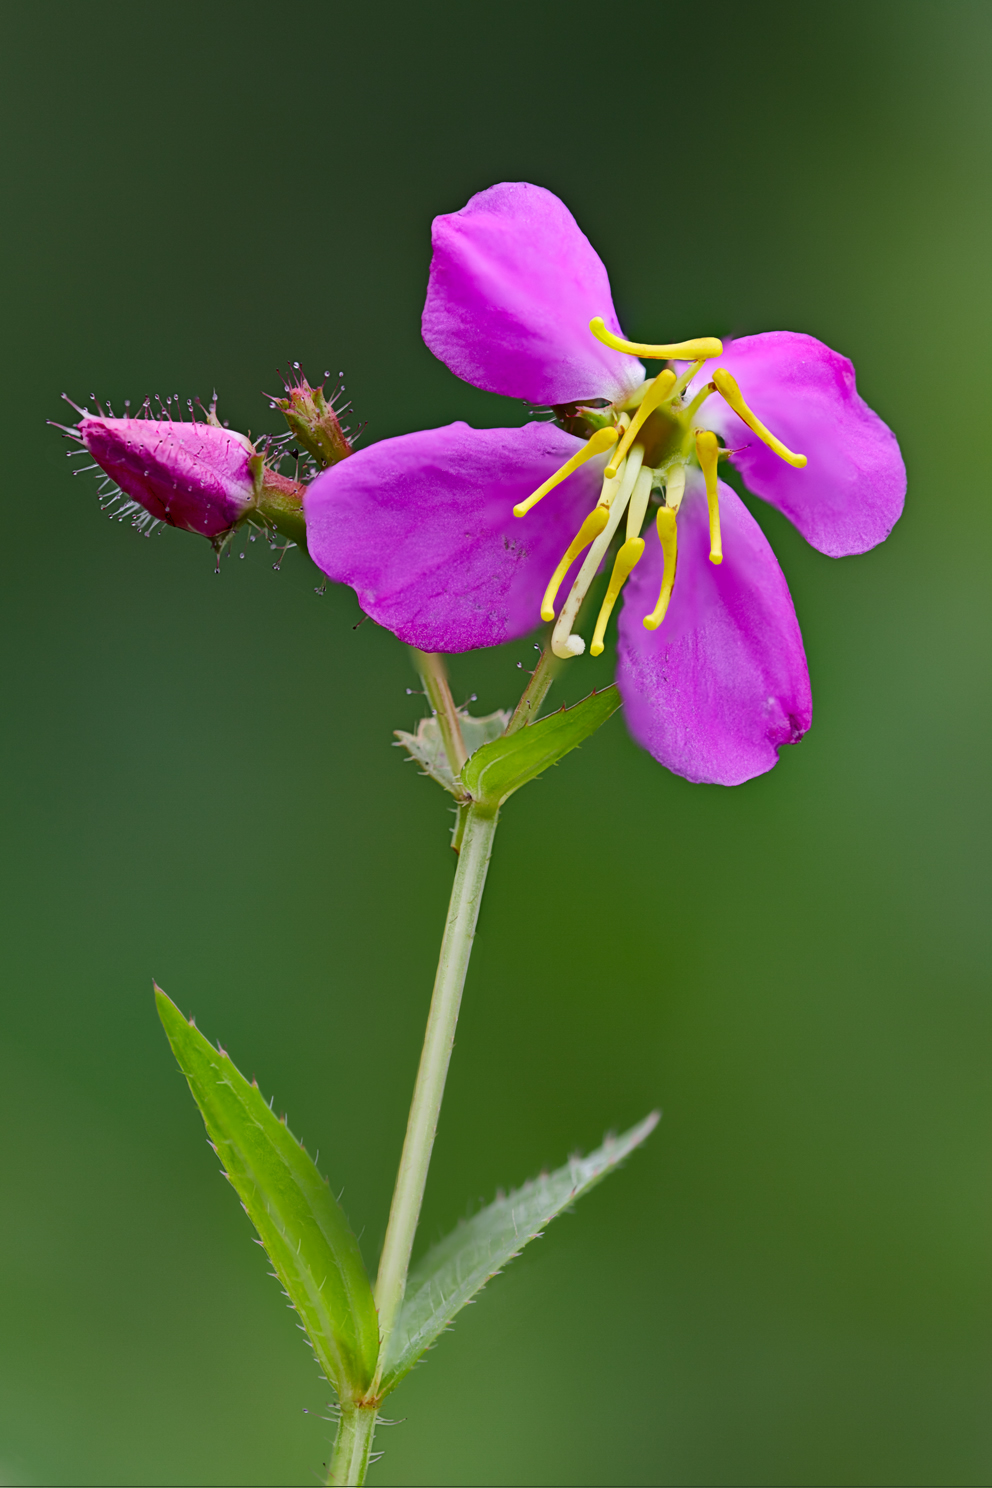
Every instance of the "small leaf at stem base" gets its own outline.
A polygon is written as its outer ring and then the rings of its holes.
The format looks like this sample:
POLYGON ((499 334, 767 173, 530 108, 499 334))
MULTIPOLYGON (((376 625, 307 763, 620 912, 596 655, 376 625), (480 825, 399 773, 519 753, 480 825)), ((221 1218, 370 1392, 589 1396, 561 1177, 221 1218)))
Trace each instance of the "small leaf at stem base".
POLYGON ((306 1151, 264 1100, 258 1088, 243 1077, 226 1054, 214 1048, 159 988, 155 988, 158 1011, 170 1043, 202 1114, 211 1143, 256 1230, 284 1288, 303 1323, 323 1371, 343 1402, 359 1401, 373 1379, 378 1349, 378 1324, 372 1292, 357 1243, 342 1210, 306 1151))

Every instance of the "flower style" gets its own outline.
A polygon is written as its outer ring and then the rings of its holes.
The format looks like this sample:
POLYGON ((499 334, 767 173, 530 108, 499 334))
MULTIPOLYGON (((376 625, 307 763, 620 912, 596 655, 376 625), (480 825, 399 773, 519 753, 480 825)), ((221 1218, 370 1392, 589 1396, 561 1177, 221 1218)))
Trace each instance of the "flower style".
POLYGON ((893 433, 857 394, 852 363, 810 336, 778 331, 721 344, 715 337, 662 346, 630 342, 621 335, 604 266, 564 205, 550 191, 525 183, 502 183, 474 196, 461 211, 437 218, 422 334, 428 346, 455 374, 478 387, 550 408, 557 422, 478 432, 461 423, 382 441, 318 476, 305 497, 309 552, 330 578, 353 585, 367 614, 422 650, 454 652, 508 641, 553 618, 552 649, 562 658, 581 654, 586 644, 573 630, 584 596, 625 522, 589 650, 598 656, 618 594, 628 585, 618 633, 618 679, 632 735, 660 762, 691 780, 736 785, 773 767, 781 745, 798 741, 810 725, 811 698, 801 635, 786 581, 760 528, 736 494, 718 478, 719 462, 730 459, 751 491, 780 509, 817 549, 834 557, 863 552, 885 539, 903 508, 904 465, 893 433), (673 363, 649 380, 639 357, 673 363), (652 508, 655 530, 641 534, 652 508))

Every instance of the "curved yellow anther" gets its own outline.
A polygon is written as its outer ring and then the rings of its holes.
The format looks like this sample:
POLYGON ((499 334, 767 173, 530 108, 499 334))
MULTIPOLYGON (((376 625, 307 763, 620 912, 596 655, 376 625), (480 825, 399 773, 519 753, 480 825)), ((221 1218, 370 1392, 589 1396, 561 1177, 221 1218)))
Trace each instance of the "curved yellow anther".
POLYGON ((546 623, 555 619, 554 604, 558 590, 569 568, 578 556, 605 528, 609 520, 609 508, 598 505, 585 519, 581 527, 557 567, 547 587, 541 606, 541 617, 546 623))
POLYGON ((723 368, 718 368, 713 373, 712 382, 731 408, 773 452, 794 468, 801 469, 807 465, 807 456, 790 451, 780 440, 765 427, 744 401, 737 383, 733 376, 723 368))
POLYGON ((676 514, 669 506, 663 506, 658 509, 657 518, 657 529, 663 552, 664 566, 663 578, 659 599, 654 611, 643 619, 643 626, 649 630, 655 630, 661 625, 668 608, 675 579, 677 560, 677 533, 676 514))
POLYGON ((712 564, 720 565, 723 560, 717 477, 719 447, 716 435, 708 430, 698 430, 696 434, 696 446, 698 458, 705 480, 707 501, 709 513, 710 551, 709 557, 712 564))
POLYGON ((603 639, 609 619, 623 585, 643 553, 645 545, 643 537, 635 537, 627 540, 617 553, 606 596, 600 610, 590 648, 590 654, 594 656, 600 655, 604 651, 603 639))
POLYGON ((604 471, 605 479, 612 479, 617 474, 620 464, 627 454, 641 428, 649 416, 670 394, 676 380, 675 373, 669 369, 664 369, 652 382, 645 394, 620 442, 612 453, 604 471))
POLYGON ((600 317, 594 317, 589 323, 589 329, 600 342, 616 350, 640 357, 657 360, 667 360, 673 358, 694 360, 714 358, 722 355, 723 349, 721 340, 711 337, 695 338, 684 342, 658 345, 632 342, 615 335, 606 328, 604 320, 600 317))
POLYGON ((595 432, 580 450, 574 455, 530 496, 524 501, 514 506, 513 512, 516 517, 523 517, 547 494, 589 459, 604 452, 617 442, 618 436, 617 430, 613 428, 605 428, 595 432))

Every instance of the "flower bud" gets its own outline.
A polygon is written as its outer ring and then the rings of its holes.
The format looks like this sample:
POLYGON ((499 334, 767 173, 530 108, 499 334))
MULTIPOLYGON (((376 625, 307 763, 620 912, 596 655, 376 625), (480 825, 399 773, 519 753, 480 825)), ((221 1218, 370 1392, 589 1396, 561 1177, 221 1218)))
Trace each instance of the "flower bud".
POLYGON ((257 481, 255 448, 247 437, 211 422, 201 423, 167 419, 99 417, 85 413, 73 431, 99 465, 129 498, 141 504, 152 516, 171 525, 214 538, 232 528, 255 503, 257 481))
POLYGON ((272 405, 283 413, 292 436, 312 455, 321 469, 327 469, 352 453, 352 447, 348 435, 350 431, 342 427, 333 398, 329 401, 324 396, 323 386, 311 387, 303 373, 299 372, 299 382, 286 381, 285 386, 286 398, 273 398, 272 405))

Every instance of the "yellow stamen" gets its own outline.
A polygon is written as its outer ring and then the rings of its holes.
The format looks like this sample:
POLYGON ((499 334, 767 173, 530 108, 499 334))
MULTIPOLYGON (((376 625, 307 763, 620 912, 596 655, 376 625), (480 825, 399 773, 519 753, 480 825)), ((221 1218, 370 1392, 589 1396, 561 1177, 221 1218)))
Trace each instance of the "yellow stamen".
POLYGON ((807 457, 790 451, 781 441, 766 428, 744 401, 737 383, 733 376, 723 368, 719 368, 714 371, 712 382, 732 409, 772 451, 793 467, 801 469, 807 465, 807 457))
POLYGON ((624 583, 643 553, 645 545, 643 538, 637 537, 627 539, 617 554, 607 593, 600 610, 590 648, 590 655, 597 656, 604 651, 603 638, 611 614, 624 583))
POLYGON ((523 517, 546 495, 590 458, 604 452, 617 442, 618 434, 615 428, 605 428, 597 431, 591 437, 570 459, 530 496, 524 501, 514 506, 513 512, 516 517, 523 517))
POLYGON ((694 380, 705 365, 705 358, 700 357, 693 361, 682 373, 679 377, 676 386, 672 391, 675 396, 680 396, 694 380))
POLYGON ((699 462, 705 479, 707 501, 709 512, 710 550, 709 557, 712 564, 719 565, 723 561, 717 476, 719 445, 715 434, 708 430, 698 430, 696 434, 696 445, 699 462))
MULTIPOLYGON (((609 509, 614 499, 621 488, 626 467, 626 463, 622 460, 618 462, 617 474, 611 477, 604 475, 604 480, 598 504, 609 509)), ((624 411, 619 417, 616 428, 621 441, 630 425, 631 415, 624 411)))
POLYGON ((610 505, 608 523, 586 553, 552 633, 551 647, 555 656, 565 659, 582 654, 586 648, 582 637, 572 634, 572 628, 577 618, 579 609, 596 574, 624 514, 642 462, 643 448, 636 444, 624 464, 618 483, 619 488, 610 505))
POLYGON ((675 373, 666 368, 655 378, 645 394, 628 428, 611 456, 604 472, 607 479, 611 479, 616 475, 621 461, 627 454, 641 428, 651 414, 670 394, 676 380, 675 373))
POLYGON ((668 608, 674 584, 677 564, 677 528, 675 512, 668 506, 658 508, 657 519, 657 529, 663 552, 664 566, 663 580, 658 601, 654 611, 643 619, 644 628, 654 631, 661 625, 668 608))
POLYGON ((578 556, 605 528, 609 519, 609 506, 597 506, 585 519, 581 527, 557 567, 547 587, 541 606, 541 617, 546 623, 555 619, 554 604, 558 590, 569 568, 578 556))
POLYGON ((661 345, 653 345, 628 341, 608 331, 602 317, 594 317, 589 324, 590 331, 599 341, 613 349, 637 356, 656 360, 713 358, 722 355, 723 348, 721 340, 711 337, 696 338, 684 342, 661 345))
POLYGON ((603 650, 603 639, 608 622, 621 588, 644 550, 644 542, 639 533, 647 508, 655 472, 648 468, 641 468, 638 473, 627 509, 626 541, 618 552, 606 597, 601 607, 590 649, 592 655, 600 655, 603 650))

